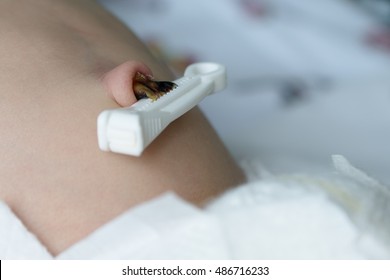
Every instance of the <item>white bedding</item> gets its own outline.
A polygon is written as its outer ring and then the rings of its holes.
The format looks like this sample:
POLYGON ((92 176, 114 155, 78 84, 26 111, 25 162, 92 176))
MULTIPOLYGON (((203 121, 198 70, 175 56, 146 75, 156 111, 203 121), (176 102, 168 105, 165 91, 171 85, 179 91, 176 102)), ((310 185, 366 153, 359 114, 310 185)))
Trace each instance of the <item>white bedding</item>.
MULTIPOLYGON (((245 169, 251 178, 251 182, 231 190, 212 202, 204 209, 197 208, 181 199, 173 193, 169 193, 129 210, 97 230, 59 255, 54 259, 386 259, 390 258, 390 223, 389 219, 390 199, 389 190, 353 167, 342 156, 334 156, 334 162, 338 175, 330 177, 319 177, 300 175, 273 176, 269 174, 256 163, 250 162, 245 163, 245 169)), ((23 225, 5 204, 0 204, 0 259, 53 259, 42 244, 23 225)))

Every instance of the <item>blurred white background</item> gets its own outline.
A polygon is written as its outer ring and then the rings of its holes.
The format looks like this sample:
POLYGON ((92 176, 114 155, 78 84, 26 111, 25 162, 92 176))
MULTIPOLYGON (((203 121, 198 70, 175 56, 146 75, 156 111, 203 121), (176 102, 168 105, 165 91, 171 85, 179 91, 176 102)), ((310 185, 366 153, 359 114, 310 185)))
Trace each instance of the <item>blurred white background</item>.
POLYGON ((390 1, 383 0, 221 0, 101 0, 105 5, 144 40, 156 54, 167 60, 179 75, 187 64, 196 61, 213 61, 226 65, 229 73, 229 88, 202 101, 201 107, 214 125, 236 159, 249 158, 260 159, 267 168, 274 172, 312 172, 329 170, 331 154, 343 154, 355 165, 390 186, 390 26, 390 1))

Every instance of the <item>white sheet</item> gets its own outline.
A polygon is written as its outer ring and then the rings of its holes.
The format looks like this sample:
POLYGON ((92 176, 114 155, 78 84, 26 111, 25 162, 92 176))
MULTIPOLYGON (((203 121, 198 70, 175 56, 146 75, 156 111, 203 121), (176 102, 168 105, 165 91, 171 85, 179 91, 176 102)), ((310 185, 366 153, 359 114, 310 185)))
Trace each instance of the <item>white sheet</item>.
MULTIPOLYGON (((303 175, 273 176, 258 168, 258 164, 246 164, 246 169, 253 180, 226 193, 211 203, 204 209, 197 208, 179 198, 174 193, 169 193, 129 210, 97 230, 55 258, 60 259, 375 259, 390 258, 389 217, 390 201, 389 190, 350 165, 342 156, 334 157, 336 167, 340 174, 336 177, 316 177, 303 175), (262 173, 263 179, 258 179, 258 170, 262 173)), ((53 258, 44 247, 21 223, 5 204, 0 204, 0 259, 48 259, 53 258)))

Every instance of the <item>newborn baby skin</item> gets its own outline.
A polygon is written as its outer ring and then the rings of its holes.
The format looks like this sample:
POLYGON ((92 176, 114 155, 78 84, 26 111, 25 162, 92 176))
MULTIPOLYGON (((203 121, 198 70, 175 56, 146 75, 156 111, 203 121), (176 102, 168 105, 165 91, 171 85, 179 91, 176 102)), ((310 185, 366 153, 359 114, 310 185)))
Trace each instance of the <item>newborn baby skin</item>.
POLYGON ((195 108, 171 124, 145 151, 142 156, 138 158, 100 151, 97 144, 96 119, 100 112, 106 109, 129 106, 138 100, 132 87, 137 72, 145 76, 153 76, 156 81, 171 81, 173 77, 166 67, 155 59, 138 39, 126 27, 94 1, 66 0, 0 0, 0 54, 2 65, 0 69, 0 113, 0 128, 3 132, 0 141, 0 199, 6 202, 29 230, 45 245, 52 254, 56 255, 128 209, 168 191, 174 191, 183 198, 199 206, 226 190, 243 182, 243 174, 199 109, 195 108))

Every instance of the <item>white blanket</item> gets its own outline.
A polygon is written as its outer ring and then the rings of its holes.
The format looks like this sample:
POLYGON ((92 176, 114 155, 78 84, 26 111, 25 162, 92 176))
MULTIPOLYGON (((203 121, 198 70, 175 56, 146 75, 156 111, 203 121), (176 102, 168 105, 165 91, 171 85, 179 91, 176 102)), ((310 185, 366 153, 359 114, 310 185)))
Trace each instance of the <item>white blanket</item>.
MULTIPOLYGON (((97 230, 55 258, 58 259, 377 259, 390 258, 390 223, 389 219, 390 199, 389 190, 353 167, 342 156, 334 156, 334 163, 339 175, 332 177, 324 177, 300 175, 274 176, 266 173, 255 164, 246 164, 245 168, 252 177, 252 181, 226 193, 211 203, 204 209, 200 209, 184 201, 174 194, 169 193, 129 210, 97 230), (257 176, 260 170, 262 179, 257 176)), ((29 232, 5 204, 0 204, 0 259, 54 259, 33 234, 29 232)))

